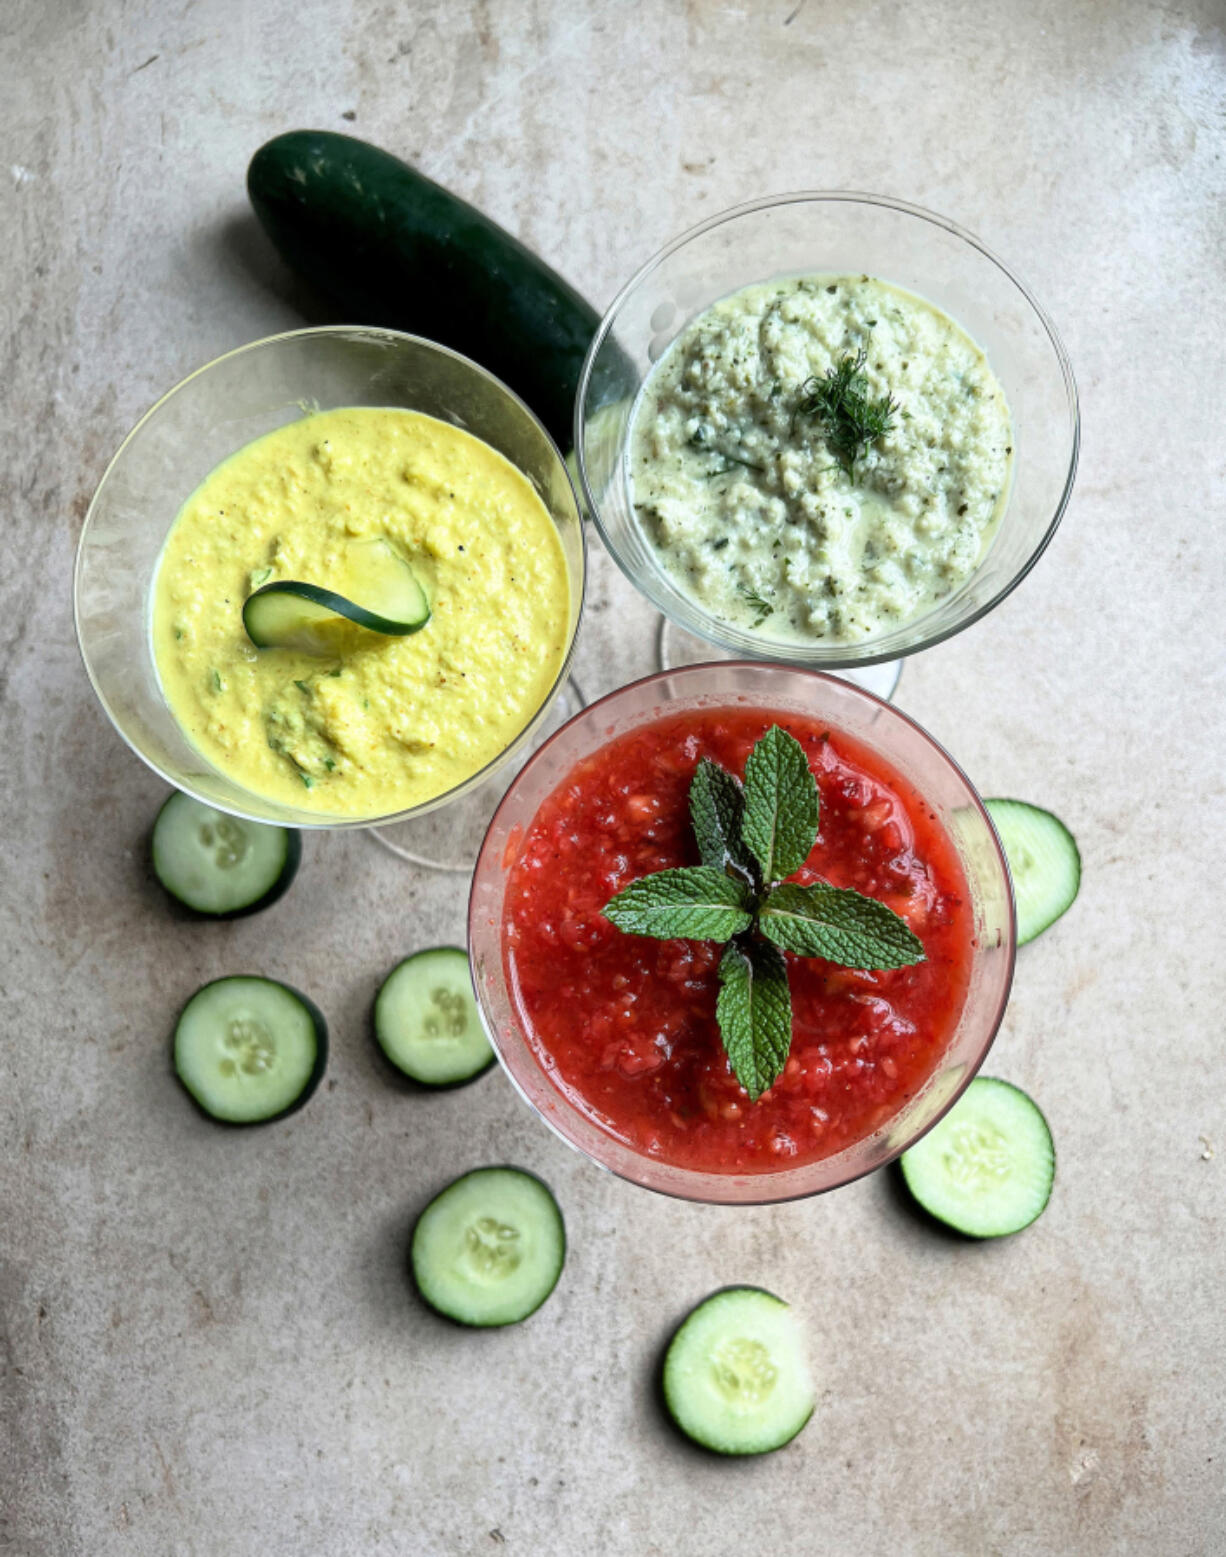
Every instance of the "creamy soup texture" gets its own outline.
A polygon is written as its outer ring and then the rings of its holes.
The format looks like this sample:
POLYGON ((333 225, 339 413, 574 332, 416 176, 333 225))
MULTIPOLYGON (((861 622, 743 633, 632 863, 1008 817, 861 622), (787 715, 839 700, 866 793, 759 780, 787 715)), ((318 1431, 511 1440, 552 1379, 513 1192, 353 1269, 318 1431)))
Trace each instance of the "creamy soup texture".
POLYGON ((428 416, 397 408, 351 407, 306 416, 243 448, 213 472, 187 501, 170 531, 154 585, 152 633, 162 690, 182 727, 207 761, 252 792, 296 806, 347 817, 379 816, 418 805, 460 784, 499 755, 536 713, 559 675, 569 641, 571 605, 565 558, 553 519, 525 475, 481 439, 428 416), (243 627, 242 602, 267 581, 290 580, 337 588, 351 548, 379 539, 409 561, 431 604, 431 619, 421 631, 402 638, 355 630, 341 652, 321 656, 283 647, 256 649, 243 627))
POLYGON ((921 617, 970 577, 990 544, 1008 498, 1014 442, 1008 401, 980 348, 947 314, 910 292, 868 276, 822 275, 779 280, 747 287, 708 308, 686 326, 647 379, 635 413, 628 455, 631 496, 638 520, 661 565, 680 590, 713 617, 779 642, 850 643, 872 638, 921 617), (864 353, 855 386, 867 400, 892 402, 887 431, 864 445, 848 470, 832 450, 828 425, 807 410, 815 384, 864 353))

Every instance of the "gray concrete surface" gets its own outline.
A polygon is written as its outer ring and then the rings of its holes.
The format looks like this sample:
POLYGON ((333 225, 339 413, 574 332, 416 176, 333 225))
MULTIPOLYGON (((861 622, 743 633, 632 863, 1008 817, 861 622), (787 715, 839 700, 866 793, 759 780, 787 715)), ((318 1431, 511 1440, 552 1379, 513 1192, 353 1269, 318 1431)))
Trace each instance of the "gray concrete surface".
MULTIPOLYGON (((736 5, 354 0, 9 0, 0 13, 0 247, 4 456, 0 466, 0 760, 4 805, 0 1073, 0 1547, 21 1557, 529 1553, 672 1554, 1215 1554, 1226 1550, 1222 949, 1224 186, 1224 13, 1210 4, 973 0, 906 6, 782 0, 736 5), (243 168, 261 140, 299 123, 351 129, 410 158, 520 234, 602 305, 645 254, 697 218, 756 193, 823 184, 888 191, 951 213, 1017 264, 1063 329, 1084 393, 1083 474, 1062 532, 1033 577, 987 621, 908 666, 898 700, 949 745, 984 791, 1035 797, 1067 817, 1085 852, 1085 886, 1073 913, 1021 956, 1013 1000, 989 1068, 1031 1089, 1053 1121, 1060 1173, 1049 1213, 1022 1238, 977 1248, 937 1238, 908 1218, 883 1175, 812 1203, 742 1212, 669 1203, 600 1175, 553 1139, 495 1074, 470 1091, 421 1100, 387 1086, 363 1030, 375 981, 400 953, 463 932, 456 882, 407 870, 360 834, 314 839, 296 891, 267 916, 218 928, 181 923, 148 880, 142 839, 164 790, 108 729, 78 666, 68 599, 73 548, 93 486, 130 423, 178 376, 225 348, 299 321, 301 300, 246 216, 243 168), (712 1463, 673 1440, 650 1389, 657 1352, 676 1316, 712 1286, 736 1279, 777 1288, 805 1317, 821 1392, 816 1418, 792 1448, 762 1463, 712 1463), (439 1325, 412 1301, 403 1276, 406 1232, 423 1200, 448 1176, 490 1157, 521 1161, 557 1186, 573 1247, 559 1293, 522 1330, 470 1335, 439 1325), (193 1114, 168 1074, 164 1041, 175 1006, 205 977, 253 967, 306 984, 332 1017, 335 1051, 326 1088, 300 1116, 264 1132, 222 1133, 193 1114)), ((601 558, 578 669, 593 693, 651 668, 650 614, 601 558)))

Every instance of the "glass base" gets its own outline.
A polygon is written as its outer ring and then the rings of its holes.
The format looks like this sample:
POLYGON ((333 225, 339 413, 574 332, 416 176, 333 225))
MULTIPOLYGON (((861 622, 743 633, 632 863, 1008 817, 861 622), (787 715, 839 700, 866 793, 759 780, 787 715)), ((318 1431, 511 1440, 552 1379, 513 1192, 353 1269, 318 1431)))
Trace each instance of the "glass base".
MULTIPOLYGON (((661 617, 657 643, 659 665, 662 670, 676 669, 693 664, 735 659, 743 657, 722 649, 678 627, 668 617, 661 617)), ((902 672, 903 661, 899 659, 868 666, 841 669, 830 667, 829 672, 887 701, 892 699, 902 672)))
POLYGON ((439 872, 471 873, 490 820, 508 787, 533 753, 568 720, 586 705, 586 698, 572 677, 557 695, 551 709, 530 743, 513 759, 461 799, 415 819, 369 828, 366 835, 407 863, 439 872))

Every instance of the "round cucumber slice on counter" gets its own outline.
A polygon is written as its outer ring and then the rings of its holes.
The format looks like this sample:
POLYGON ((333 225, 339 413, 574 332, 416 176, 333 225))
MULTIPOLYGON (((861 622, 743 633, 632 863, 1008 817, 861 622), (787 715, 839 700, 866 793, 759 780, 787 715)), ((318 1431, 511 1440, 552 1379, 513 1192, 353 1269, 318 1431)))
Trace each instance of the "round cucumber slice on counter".
POLYGON ((300 581, 274 581, 255 591, 243 604, 243 621, 250 640, 259 648, 288 648, 314 654, 333 654, 343 642, 349 624, 385 636, 402 636, 417 632, 426 625, 431 616, 427 595, 406 560, 385 540, 355 543, 346 553, 344 573, 336 590, 300 581))
POLYGON ((532 1174, 512 1167, 487 1167, 468 1172, 439 1193, 422 1212, 412 1233, 410 1265, 419 1294, 432 1309, 457 1323, 475 1327, 498 1327, 520 1322, 538 1309, 553 1291, 565 1263, 566 1241, 562 1214, 549 1188, 532 1174))
POLYGON ((731 1287, 714 1293, 697 1306, 679 1326, 665 1356, 662 1381, 665 1404, 675 1425, 690 1439, 713 1452, 728 1455, 754 1455, 779 1449, 796 1437, 813 1415, 815 1393, 799 1328, 790 1306, 774 1295, 756 1287, 731 1287))
POLYGON ((473 994, 467 954, 459 948, 443 947, 417 953, 398 963, 379 989, 374 1008, 374 1031, 382 1052, 395 1067, 419 1085, 436 1088, 460 1086, 485 1074, 496 1058, 481 1022, 473 994))
POLYGON ((181 1013, 173 1037, 174 1068, 180 1082, 203 1112, 218 1122, 240 1125, 263 1123, 282 1117, 307 1102, 325 1072, 328 1028, 320 1010, 303 995, 282 983, 257 976, 237 976, 218 979, 197 990, 181 1013))
POLYGON ((1010 1235, 1032 1224, 1047 1206, 1054 1181, 1055 1157, 1052 1137, 1044 1116, 1027 1094, 1011 1084, 994 1078, 979 1077, 972 1081, 959 1101, 917 1144, 901 1155, 900 1166, 908 1189, 921 1206, 933 1216, 966 1236, 983 1239, 1010 1235))
POLYGON ((151 862, 160 885, 180 903, 199 916, 230 919, 259 911, 277 901, 292 883, 302 856, 301 837, 296 831, 231 816, 182 793, 173 793, 162 806, 156 818, 151 837, 151 862))
POLYGON ((1021 800, 993 798, 983 801, 1001 838, 1012 876, 1017 908, 1017 939, 1019 946, 1033 940, 1066 912, 1078 895, 1081 872, 1080 854, 1071 832, 1054 814, 1021 800))

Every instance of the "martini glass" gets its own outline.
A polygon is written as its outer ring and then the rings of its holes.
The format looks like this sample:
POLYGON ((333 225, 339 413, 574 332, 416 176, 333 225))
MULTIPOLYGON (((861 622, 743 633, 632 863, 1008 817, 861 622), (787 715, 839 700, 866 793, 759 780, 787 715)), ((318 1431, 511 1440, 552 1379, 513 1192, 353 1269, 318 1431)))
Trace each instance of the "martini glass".
POLYGON ((952 1106, 981 1066, 1003 1018, 1014 968, 1016 925, 1011 885, 1004 854, 990 817, 969 780, 946 751, 906 714, 838 677, 774 664, 743 661, 692 666, 645 677, 591 704, 540 748, 520 771, 495 814, 477 860, 469 904, 469 946, 476 996, 486 1031, 511 1082, 537 1114, 566 1142, 594 1162, 629 1181, 664 1194, 711 1203, 756 1204, 801 1198, 841 1186, 895 1159, 952 1106), (597 1111, 576 1101, 534 1042, 505 947, 505 924, 516 862, 543 802, 561 783, 583 784, 581 765, 618 737, 656 720, 727 707, 757 709, 821 720, 878 753, 912 786, 953 844, 965 877, 974 927, 968 990, 956 1027, 926 1083, 874 1131, 835 1154, 795 1167, 755 1172, 723 1172, 687 1168, 628 1144, 597 1111))
POLYGON ((583 495, 603 541, 626 576, 662 613, 658 655, 663 670, 699 661, 754 658, 834 673, 886 698, 893 694, 904 657, 939 643, 987 614, 1020 583, 1049 544, 1070 497, 1077 464, 1079 425, 1076 387, 1066 352, 1050 319, 1024 284, 973 235, 943 217, 906 202, 855 192, 810 192, 767 197, 718 214, 680 236, 644 264, 614 299, 589 349, 577 397, 575 441, 583 495), (942 309, 977 341, 1004 390, 1013 415, 1013 483, 994 538, 972 574, 925 614, 860 642, 803 644, 776 639, 718 619, 681 591, 660 565, 634 510, 627 453, 636 407, 649 372, 688 323, 720 299, 749 285, 787 276, 822 274, 869 274, 913 292, 942 309))
POLYGON ((369 828, 374 839, 404 859, 435 869, 469 872, 488 821, 517 763, 584 705, 581 694, 568 677, 585 588, 586 550, 579 508, 562 456, 535 416, 508 388, 477 364, 437 344, 399 332, 365 327, 332 326, 295 331, 254 342, 215 360, 182 381, 150 410, 127 437, 104 474, 86 517, 77 557, 73 596, 79 646, 93 688, 117 732, 145 762, 173 786, 222 811, 257 821, 304 829, 369 828), (566 562, 571 597, 565 657, 552 688, 501 752, 464 782, 418 806, 389 815, 327 815, 254 794, 211 764, 188 740, 162 694, 151 635, 152 588, 162 548, 181 505, 216 466, 255 439, 309 412, 348 406, 398 407, 425 413, 464 429, 494 447, 529 478, 556 526, 566 562))

